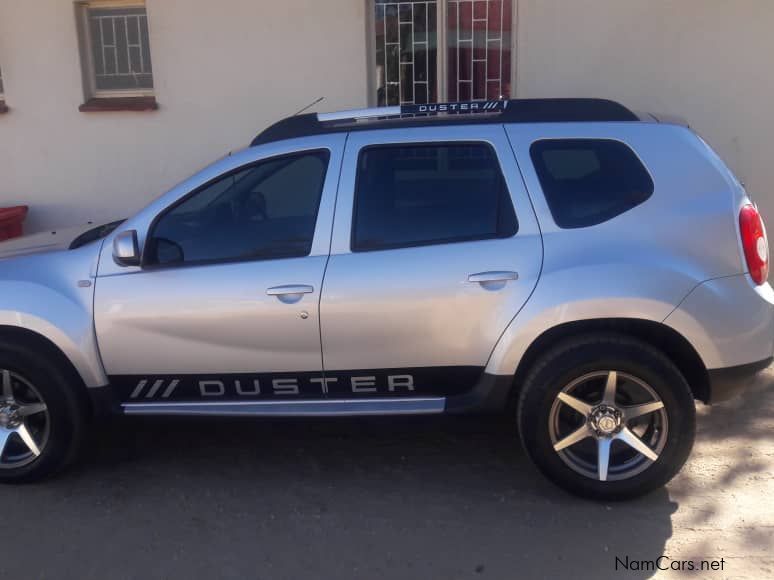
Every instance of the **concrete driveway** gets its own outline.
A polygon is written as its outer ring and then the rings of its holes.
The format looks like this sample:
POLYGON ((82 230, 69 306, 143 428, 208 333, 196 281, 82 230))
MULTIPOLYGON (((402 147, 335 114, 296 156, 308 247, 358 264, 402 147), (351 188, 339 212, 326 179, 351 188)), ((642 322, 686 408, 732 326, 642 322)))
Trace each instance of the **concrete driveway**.
MULTIPOLYGON (((723 570, 698 574, 710 578, 774 578, 774 372, 768 371, 754 388, 735 401, 712 408, 700 408, 698 444, 688 466, 667 488, 635 502, 604 505, 576 499, 549 485, 532 469, 505 422, 486 419, 455 421, 428 418, 266 423, 247 422, 129 421, 99 431, 81 466, 46 484, 0 488, 0 570, 5 578, 333 578, 556 578, 652 578, 647 562, 666 554, 662 567, 676 560, 723 559, 723 570), (629 571, 615 565, 629 556, 629 571)), ((686 572, 665 572, 666 577, 687 577, 686 572)))

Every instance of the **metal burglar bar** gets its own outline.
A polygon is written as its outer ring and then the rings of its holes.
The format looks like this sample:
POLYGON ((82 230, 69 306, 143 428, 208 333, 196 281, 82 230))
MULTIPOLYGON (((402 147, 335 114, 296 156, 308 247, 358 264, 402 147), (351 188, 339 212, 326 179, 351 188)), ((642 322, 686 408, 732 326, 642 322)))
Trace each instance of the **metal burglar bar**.
POLYGON ((513 25, 512 21, 514 0, 372 0, 374 9, 373 44, 375 69, 376 105, 381 106, 433 103, 443 100, 455 101, 508 99, 513 95, 511 73, 513 25))
POLYGON ((90 8, 88 16, 92 54, 94 63, 95 83, 97 91, 119 91, 153 89, 153 84, 147 19, 145 7, 110 9, 90 8))
POLYGON ((399 1, 375 0, 375 36, 377 91, 377 102, 379 106, 435 102, 438 100, 437 74, 437 2, 422 0, 399 1))
POLYGON ((474 99, 508 99, 511 94, 511 43, 512 21, 512 0, 448 0, 448 99, 462 101, 474 99))

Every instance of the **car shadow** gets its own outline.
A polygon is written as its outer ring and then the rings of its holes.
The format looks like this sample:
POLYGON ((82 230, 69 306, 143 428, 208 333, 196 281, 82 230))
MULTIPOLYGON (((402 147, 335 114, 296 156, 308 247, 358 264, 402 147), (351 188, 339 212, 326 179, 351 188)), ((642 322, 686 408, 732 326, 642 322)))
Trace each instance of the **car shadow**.
POLYGON ((578 499, 549 484, 529 465, 511 425, 502 418, 415 417, 287 421, 125 419, 95 432, 84 462, 64 475, 45 483, 3 489, 0 512, 26 522, 5 544, 4 571, 60 577, 68 570, 77 578, 104 577, 105 570, 115 570, 118 577, 165 577, 368 578, 493 578, 556 577, 597 578, 623 574, 632 578, 651 577, 652 570, 626 570, 622 561, 658 558, 672 533, 671 516, 677 506, 664 489, 632 502, 604 504, 578 499))
MULTIPOLYGON (((735 398, 725 403, 709 406, 700 405, 697 412, 697 443, 690 463, 670 485, 670 496, 678 502, 690 497, 693 517, 686 523, 693 527, 711 526, 720 519, 723 512, 740 508, 740 503, 745 503, 743 508, 759 512, 754 507, 758 495, 767 488, 764 482, 771 477, 771 452, 774 442, 774 366, 759 375, 752 385, 735 398)), ((774 553, 774 537, 769 526, 756 527, 748 516, 744 528, 734 540, 740 548, 740 556, 755 552, 774 553)))

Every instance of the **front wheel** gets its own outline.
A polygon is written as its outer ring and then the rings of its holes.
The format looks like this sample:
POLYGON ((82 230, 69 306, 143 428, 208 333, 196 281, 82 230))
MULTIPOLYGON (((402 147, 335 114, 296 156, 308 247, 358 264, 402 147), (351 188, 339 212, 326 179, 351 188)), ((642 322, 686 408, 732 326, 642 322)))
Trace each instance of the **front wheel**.
POLYGON ((685 378, 664 354, 647 344, 625 336, 605 334, 567 340, 546 353, 534 366, 523 386, 518 409, 519 431, 528 455, 541 471, 553 482, 576 494, 597 499, 623 499, 641 495, 664 485, 681 469, 692 449, 695 430, 695 407, 693 397, 685 378))
POLYGON ((37 480, 57 472, 75 457, 82 435, 84 416, 83 405, 75 393, 75 387, 58 366, 48 361, 44 355, 24 346, 0 341, 0 483, 23 482, 37 480))

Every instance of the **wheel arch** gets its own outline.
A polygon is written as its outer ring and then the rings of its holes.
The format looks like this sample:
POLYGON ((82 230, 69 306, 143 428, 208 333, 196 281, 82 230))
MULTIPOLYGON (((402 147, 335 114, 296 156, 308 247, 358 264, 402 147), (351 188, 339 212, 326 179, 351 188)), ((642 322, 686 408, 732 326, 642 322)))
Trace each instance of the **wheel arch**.
POLYGON ((622 318, 602 318, 567 322, 549 328, 532 341, 519 362, 514 375, 514 381, 509 400, 510 405, 515 404, 520 388, 531 368, 543 352, 567 338, 599 332, 613 332, 641 340, 662 351, 677 367, 686 379, 695 398, 706 403, 710 400, 710 389, 709 374, 698 352, 684 336, 665 324, 644 319, 622 318))
POLYGON ((73 385, 83 408, 88 410, 89 416, 93 416, 94 409, 87 391, 87 386, 79 371, 63 350, 47 337, 27 328, 5 325, 0 325, 0 341, 7 340, 19 345, 25 346, 41 353, 41 355, 52 361, 65 375, 69 383, 73 385))

